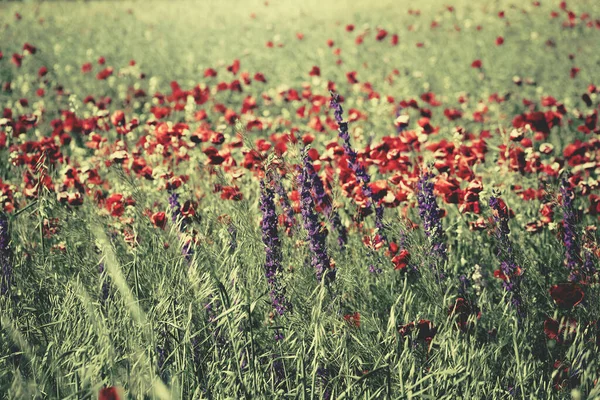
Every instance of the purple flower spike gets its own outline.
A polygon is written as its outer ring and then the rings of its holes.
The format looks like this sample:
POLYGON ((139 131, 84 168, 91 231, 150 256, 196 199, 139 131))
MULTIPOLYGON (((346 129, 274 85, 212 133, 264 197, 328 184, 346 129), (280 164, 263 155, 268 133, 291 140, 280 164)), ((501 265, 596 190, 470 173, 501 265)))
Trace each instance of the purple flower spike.
POLYGON ((271 188, 267 188, 263 180, 261 183, 261 197, 260 206, 263 216, 261 224, 262 232, 262 237, 266 252, 265 273, 270 290, 270 296, 273 307, 278 315, 282 315, 290 306, 285 297, 285 291, 278 280, 278 275, 283 274, 282 261, 281 242, 277 230, 277 224, 278 220, 275 207, 274 198, 274 192, 271 188))
POLYGON ((304 167, 309 175, 314 191, 316 204, 322 209, 330 224, 338 233, 338 243, 342 249, 346 246, 348 238, 346 227, 342 225, 339 213, 332 206, 332 199, 326 192, 322 181, 316 172, 311 162, 310 158, 306 155, 304 158, 304 167))
POLYGON ((498 257, 501 262, 500 269, 504 276, 503 285, 504 289, 512 295, 511 303, 517 311, 520 323, 522 322, 525 312, 520 289, 522 270, 515 262, 514 257, 512 243, 509 237, 510 231, 508 224, 509 218, 509 210, 503 200, 493 195, 489 201, 489 205, 492 209, 493 213, 493 217, 497 227, 495 235, 498 242, 498 257))
POLYGON ((338 135, 343 141, 342 147, 348 160, 348 165, 362 185, 362 190, 367 199, 367 209, 374 205, 376 219, 375 223, 379 234, 386 243, 388 242, 385 232, 385 228, 383 222, 384 209, 382 204, 375 198, 369 185, 371 179, 364 166, 359 163, 357 158, 357 154, 352 147, 350 141, 350 136, 348 130, 348 122, 344 122, 342 117, 343 109, 339 101, 339 95, 331 92, 332 98, 330 106, 334 111, 335 118, 338 123, 338 135))
POLYGON ((443 214, 437 204, 434 192, 434 185, 431 179, 434 174, 428 173, 421 176, 417 185, 417 198, 420 217, 423 223, 425 233, 432 247, 432 255, 438 259, 444 261, 447 259, 447 249, 445 241, 446 240, 442 224, 441 218, 443 214))
POLYGON ((290 201, 286 191, 280 179, 274 179, 274 187, 275 191, 279 197, 281 206, 282 206, 284 218, 284 226, 285 224, 287 234, 291 236, 292 230, 296 224, 296 220, 294 211, 290 203, 290 201))
POLYGON ((564 215, 563 220, 563 239, 566 250, 566 265, 570 272, 569 280, 573 282, 579 280, 579 272, 577 270, 581 263, 580 250, 580 244, 576 233, 577 229, 578 218, 574 206, 575 193, 568 179, 569 175, 564 175, 561 180, 560 190, 564 215))
POLYGON ((8 219, 4 213, 0 212, 0 295, 8 295, 12 284, 12 252, 10 246, 10 234, 8 228, 8 219))
MULTIPOLYGON (((311 194, 313 183, 305 164, 298 178, 298 183, 300 187, 301 209, 305 230, 307 231, 309 240, 309 246, 312 253, 311 265, 315 270, 317 279, 321 281, 324 273, 330 270, 330 260, 327 252, 326 241, 326 235, 320 222, 318 216, 315 212, 315 203, 311 194)), ((334 279, 335 275, 332 270, 327 273, 328 282, 334 279)))

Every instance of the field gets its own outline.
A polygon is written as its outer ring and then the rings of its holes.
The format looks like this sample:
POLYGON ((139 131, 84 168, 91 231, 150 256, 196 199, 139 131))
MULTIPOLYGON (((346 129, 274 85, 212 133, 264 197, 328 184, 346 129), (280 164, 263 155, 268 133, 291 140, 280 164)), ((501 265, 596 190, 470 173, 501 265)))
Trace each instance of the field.
POLYGON ((371 1, 208 1, 22 2, 0 4, 0 399, 600 399, 600 124, 600 3, 594 0, 558 1, 375 0, 371 1))

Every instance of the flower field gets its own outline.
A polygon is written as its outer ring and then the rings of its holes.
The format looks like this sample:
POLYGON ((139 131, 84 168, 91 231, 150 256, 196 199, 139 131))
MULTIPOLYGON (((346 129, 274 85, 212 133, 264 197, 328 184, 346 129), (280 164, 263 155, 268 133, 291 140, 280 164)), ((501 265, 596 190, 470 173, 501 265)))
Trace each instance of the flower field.
POLYGON ((0 3, 0 399, 600 399, 600 51, 600 3, 592 0, 488 1, 352 1, 211 1, 37 2, 0 3))

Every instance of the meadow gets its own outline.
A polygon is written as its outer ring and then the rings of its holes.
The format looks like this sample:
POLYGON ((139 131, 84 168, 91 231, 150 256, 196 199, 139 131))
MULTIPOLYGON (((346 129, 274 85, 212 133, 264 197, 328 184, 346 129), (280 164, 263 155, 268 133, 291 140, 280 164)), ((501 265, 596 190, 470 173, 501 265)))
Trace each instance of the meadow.
POLYGON ((0 399, 600 399, 600 124, 600 3, 593 0, 541 1, 391 0, 355 1, 222 1, 24 2, 0 4, 0 399))

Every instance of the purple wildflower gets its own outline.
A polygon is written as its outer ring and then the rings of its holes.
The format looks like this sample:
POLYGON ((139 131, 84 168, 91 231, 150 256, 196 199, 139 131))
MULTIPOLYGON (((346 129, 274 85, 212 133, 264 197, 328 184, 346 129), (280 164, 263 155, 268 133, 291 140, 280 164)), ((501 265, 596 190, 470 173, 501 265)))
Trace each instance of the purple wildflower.
MULTIPOLYGON (((311 264, 315 270, 317 279, 321 281, 324 273, 330 269, 330 260, 327 252, 326 241, 326 235, 319 221, 318 215, 315 212, 315 203, 311 194, 312 183, 305 165, 298 178, 298 183, 300 187, 301 209, 304 225, 308 234, 309 242, 309 246, 312 253, 311 264)), ((333 280, 335 276, 335 269, 327 273, 328 280, 333 280)))
POLYGON ((262 231, 262 239, 265 246, 266 255, 265 268, 265 274, 270 290, 270 297, 274 308, 277 314, 281 315, 290 307, 284 295, 285 291, 276 277, 284 271, 281 264, 282 260, 281 242, 277 230, 277 224, 278 220, 275 207, 274 198, 274 191, 270 188, 266 187, 264 181, 261 181, 261 197, 260 206, 263 216, 261 225, 262 231))
POLYGON ((506 278, 503 282, 504 289, 512 295, 511 303, 515 308, 520 319, 524 316, 524 305, 522 301, 520 286, 521 282, 521 270, 515 262, 512 243, 509 237, 510 231, 508 226, 509 216, 508 208, 502 199, 492 195, 489 201, 489 205, 493 211, 493 217, 497 227, 495 235, 498 241, 497 245, 498 249, 497 255, 501 262, 500 267, 501 271, 506 278))
MULTIPOLYGON (((181 206, 179 200, 179 196, 177 193, 173 192, 170 195, 168 200, 172 216, 171 217, 173 223, 177 225, 180 215, 181 217, 181 206)), ((183 222, 180 227, 181 230, 183 230, 183 222)))
POLYGON ((0 212, 0 295, 6 295, 9 293, 12 283, 12 266, 11 262, 12 256, 12 252, 10 246, 10 234, 8 228, 8 219, 4 213, 0 212))
POLYGON ((373 205, 375 209, 376 219, 375 223, 379 234, 386 243, 387 239, 384 232, 385 228, 383 220, 384 209, 378 198, 375 197, 369 185, 371 179, 364 166, 359 163, 357 154, 352 147, 350 141, 350 136, 348 130, 348 122, 344 122, 342 118, 343 110, 339 102, 339 94, 332 93, 332 99, 330 103, 330 108, 334 109, 334 114, 335 118, 338 123, 338 136, 342 139, 344 151, 347 158, 349 167, 353 171, 357 178, 362 184, 362 190, 367 200, 367 209, 373 205))
POLYGON ((275 191, 279 197, 281 206, 282 206, 284 218, 284 224, 286 228, 286 232, 291 236, 292 229, 296 224, 296 220, 294 211, 291 205, 285 189, 280 179, 276 178, 274 181, 274 185, 275 191))
POLYGON ((432 246, 432 255, 441 260, 447 260, 447 250, 441 217, 443 214, 437 204, 434 192, 434 184, 430 181, 434 174, 428 173, 421 176, 417 185, 417 198, 419 210, 419 214, 424 226, 424 231, 432 246))
POLYGON ((578 219, 574 205, 575 194, 571 185, 568 179, 569 175, 564 175, 561 180, 560 191, 562 199, 563 213, 563 239, 566 250, 566 266, 570 272, 569 281, 578 281, 578 267, 581 263, 580 250, 580 246, 576 231, 577 227, 578 219))
POLYGON ((345 227, 342 223, 338 212, 332 206, 332 199, 326 192, 322 181, 315 170, 308 155, 305 155, 304 160, 304 167, 306 170, 312 183, 314 191, 316 203, 323 211, 325 215, 328 219, 331 225, 338 233, 338 243, 342 250, 346 246, 348 239, 347 231, 345 227))

